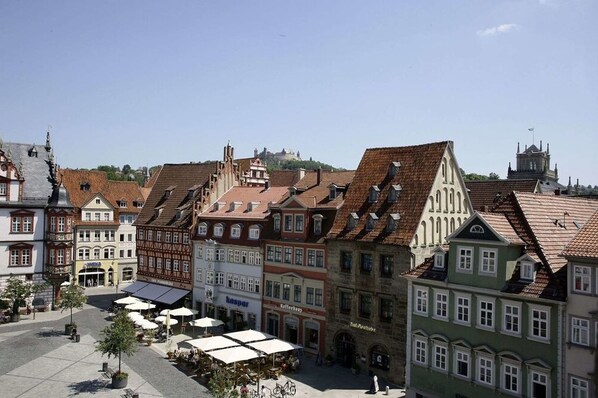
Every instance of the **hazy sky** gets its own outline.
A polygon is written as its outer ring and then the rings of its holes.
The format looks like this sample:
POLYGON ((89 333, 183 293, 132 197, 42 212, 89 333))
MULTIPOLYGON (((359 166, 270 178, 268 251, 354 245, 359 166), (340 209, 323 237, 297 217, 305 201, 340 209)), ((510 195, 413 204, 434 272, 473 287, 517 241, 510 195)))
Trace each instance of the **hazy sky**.
POLYGON ((0 136, 4 141, 42 144, 49 124, 58 164, 67 168, 89 168, 104 164, 140 166, 221 159, 223 146, 230 140, 237 157, 251 157, 255 148, 279 151, 286 147, 337 167, 356 169, 365 148, 409 145, 453 139, 458 162, 467 172, 506 174, 509 161, 515 166, 516 143, 532 144, 531 127, 535 128, 535 143, 550 143, 553 166, 557 162, 561 184, 570 176, 584 184, 598 184, 598 2, 594 0, 430 1, 249 1, 4 1, 0 2, 0 136))

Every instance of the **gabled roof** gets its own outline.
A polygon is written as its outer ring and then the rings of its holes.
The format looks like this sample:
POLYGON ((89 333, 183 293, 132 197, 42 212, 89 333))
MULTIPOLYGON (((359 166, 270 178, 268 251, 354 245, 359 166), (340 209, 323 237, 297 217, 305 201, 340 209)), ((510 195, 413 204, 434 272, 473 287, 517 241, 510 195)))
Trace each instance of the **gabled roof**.
POLYGON ((504 214, 490 213, 485 212, 483 213, 478 213, 481 218, 497 233, 503 238, 511 244, 525 244, 517 234, 513 227, 509 222, 507 218, 504 214))
POLYGON ((42 145, 1 142, 0 149, 7 157, 10 153, 10 159, 15 167, 17 168, 24 179, 23 195, 22 199, 28 201, 34 200, 35 202, 46 203, 53 190, 51 169, 54 165, 52 152, 42 145), (37 152, 37 156, 32 155, 33 152, 37 152))
POLYGON ((133 202, 139 200, 144 201, 142 190, 135 181, 109 181, 106 173, 102 171, 90 170, 84 170, 62 169, 59 173, 61 181, 64 186, 68 191, 71 202, 74 207, 80 208, 84 206, 98 194, 101 194, 114 208, 118 208, 120 212, 133 213, 139 213, 140 209, 133 206, 133 202), (120 208, 118 203, 121 199, 127 202, 127 208, 120 208), (84 185, 88 186, 89 191, 80 189, 84 185))
POLYGON ((366 149, 345 198, 345 202, 337 213, 334 224, 328 236, 333 239, 365 241, 408 246, 413 239, 427 200, 440 167, 443 155, 451 143, 447 141, 414 146, 366 149), (385 223, 379 221, 371 231, 366 231, 367 215, 374 212, 382 220, 386 220, 389 214, 399 213, 401 219, 398 230, 386 232, 385 223), (403 187, 397 202, 388 203, 387 198, 390 187, 398 184, 403 187), (370 203, 368 199, 370 188, 375 185, 380 189, 379 198, 375 203, 370 203), (360 218, 356 226, 350 230, 346 229, 348 217, 352 213, 357 213, 360 218), (393 178, 388 173, 390 164, 397 161, 402 164, 393 178))
POLYGON ((564 249, 563 255, 567 257, 589 258, 598 259, 598 212, 595 212, 590 219, 564 249))
MULTIPOLYGON (((330 190, 329 186, 334 185, 340 188, 347 188, 353 179, 356 171, 328 171, 320 170, 320 182, 318 184, 318 171, 308 171, 303 178, 294 185, 298 192, 293 197, 307 208, 330 209, 336 209, 340 207, 344 200, 345 194, 340 190, 335 198, 331 200, 329 198, 330 190)), ((289 194, 284 200, 286 202, 289 198, 289 194)))
POLYGON ((167 226, 183 228, 191 225, 194 200, 200 195, 203 188, 210 180, 211 176, 217 172, 217 162, 207 163, 164 164, 142 209, 134 225, 159 226, 167 226), (199 184, 202 188, 197 189, 193 197, 189 198, 188 189, 199 184), (166 189, 175 186, 168 197, 164 196, 166 189), (155 214, 157 208, 161 208, 160 215, 155 214), (179 211, 181 216, 177 217, 179 211))
POLYGON ((513 179, 505 179, 503 180, 466 181, 465 183, 472 206, 474 210, 490 210, 508 195, 512 191, 526 192, 533 193, 540 192, 537 179, 523 179, 519 180, 513 179))
POLYGON ((556 195, 547 195, 515 192, 511 194, 509 200, 497 207, 496 212, 503 212, 509 220, 522 239, 528 243, 528 250, 536 253, 551 269, 555 273, 566 265, 566 259, 560 255, 565 247, 578 233, 581 225, 586 223, 598 209, 598 200, 556 195))
POLYGON ((199 215, 200 220, 204 219, 264 219, 270 214, 269 207, 270 202, 278 202, 289 190, 284 187, 271 187, 267 189, 259 187, 235 186, 218 199, 217 203, 211 206, 199 215), (255 207, 248 211, 248 203, 255 203, 255 207), (231 203, 237 203, 233 211, 231 209, 231 203), (224 203, 223 207, 217 204, 224 203))

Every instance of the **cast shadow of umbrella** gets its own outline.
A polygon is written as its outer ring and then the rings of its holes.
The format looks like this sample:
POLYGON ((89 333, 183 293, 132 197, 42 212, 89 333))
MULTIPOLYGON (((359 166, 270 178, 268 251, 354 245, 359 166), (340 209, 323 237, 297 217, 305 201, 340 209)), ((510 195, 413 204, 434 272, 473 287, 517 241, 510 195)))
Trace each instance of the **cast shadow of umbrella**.
POLYGON ((75 396, 83 393, 92 395, 100 393, 104 393, 110 390, 110 382, 107 380, 103 380, 97 379, 95 380, 86 380, 69 384, 68 388, 72 391, 68 396, 75 396))

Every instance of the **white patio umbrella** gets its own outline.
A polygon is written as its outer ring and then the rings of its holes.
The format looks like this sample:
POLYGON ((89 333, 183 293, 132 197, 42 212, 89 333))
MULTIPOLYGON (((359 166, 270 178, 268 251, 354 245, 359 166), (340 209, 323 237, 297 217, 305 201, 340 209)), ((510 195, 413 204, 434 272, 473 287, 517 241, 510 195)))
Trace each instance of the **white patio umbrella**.
POLYGON ((136 303, 141 302, 140 300, 136 298, 131 296, 126 296, 128 297, 124 297, 114 301, 116 302, 114 303, 121 305, 127 305, 136 303))
MULTIPOLYGON (((165 322, 167 317, 162 315, 157 317, 154 320, 154 322, 164 323, 165 322)), ((174 319, 170 319, 170 325, 173 325, 178 324, 178 320, 174 319)))
POLYGON ((224 334, 228 337, 239 341, 243 343, 247 343, 257 341, 272 339, 276 337, 276 336, 250 329, 251 330, 246 330, 224 334))
POLYGON ((169 315, 167 314, 170 313, 171 310, 169 309, 165 309, 161 311, 160 314, 160 315, 165 316, 169 315))
POLYGON ((197 319, 189 323, 193 326, 201 327, 205 328, 204 333, 204 334, 207 333, 207 328, 210 327, 214 327, 219 326, 224 324, 223 321, 207 317, 197 319))
POLYGON ((185 307, 181 307, 173 310, 170 310, 170 315, 173 316, 180 316, 184 317, 187 316, 191 316, 197 314, 198 312, 197 310, 191 309, 185 307))
POLYGON ((133 322, 138 326, 142 326, 143 323, 147 321, 145 318, 141 317, 137 317, 133 319, 133 322))
POLYGON ((232 340, 222 336, 215 336, 211 337, 201 338, 191 340, 187 340, 186 343, 191 345, 205 352, 218 349, 240 346, 240 344, 232 340))
POLYGON ((126 315, 132 320, 139 319, 143 319, 143 315, 142 315, 138 312, 133 311, 131 312, 130 312, 126 315))
POLYGON ((251 359, 256 358, 259 356, 257 352, 253 350, 243 346, 237 346, 228 348, 207 352, 207 354, 227 364, 234 363, 251 359))
POLYGON ((62 282, 60 286, 63 287, 69 286, 71 284, 70 281, 65 281, 63 282, 62 282))
MULTIPOLYGON (((277 339, 264 340, 251 343, 248 343, 247 346, 253 348, 266 354, 271 354, 281 352, 285 352, 299 348, 301 348, 301 346, 284 341, 276 338, 277 339)), ((274 357, 273 355, 273 367, 274 365, 274 357)))
POLYGON ((151 329, 156 329, 160 326, 159 325, 153 322, 146 320, 141 324, 142 329, 146 329, 144 330, 151 329))
POLYGON ((129 304, 125 306, 126 309, 138 311, 136 310, 149 310, 154 308, 157 306, 154 304, 149 303, 141 302, 142 301, 130 304, 129 304))

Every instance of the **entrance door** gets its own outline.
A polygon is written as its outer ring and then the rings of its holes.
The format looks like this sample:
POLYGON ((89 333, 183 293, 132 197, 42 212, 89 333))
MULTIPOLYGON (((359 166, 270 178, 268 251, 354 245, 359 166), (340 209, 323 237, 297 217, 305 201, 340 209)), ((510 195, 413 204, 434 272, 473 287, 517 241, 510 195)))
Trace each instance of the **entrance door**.
POLYGON ((337 336, 335 340, 336 354, 336 361, 343 366, 347 367, 351 367, 355 360, 355 352, 356 352, 354 339, 350 334, 346 333, 342 333, 337 336))

